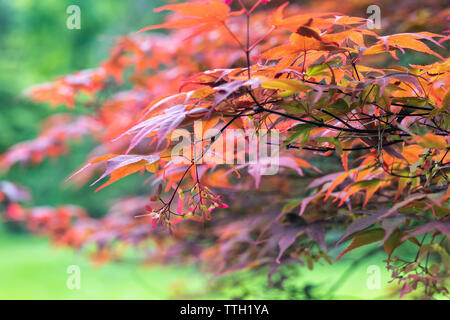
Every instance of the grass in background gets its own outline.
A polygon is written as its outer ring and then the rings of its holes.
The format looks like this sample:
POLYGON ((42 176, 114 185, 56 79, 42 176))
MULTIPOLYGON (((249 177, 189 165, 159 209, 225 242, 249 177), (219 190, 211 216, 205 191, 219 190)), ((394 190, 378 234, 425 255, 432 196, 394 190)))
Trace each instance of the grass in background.
POLYGON ((143 266, 128 264, 108 264, 101 267, 95 267, 84 257, 69 249, 51 246, 47 239, 28 235, 6 232, 4 228, 0 228, 0 280, 0 299, 173 299, 191 296, 203 291, 206 286, 206 279, 192 267, 162 266, 143 266), (81 290, 71 290, 67 288, 66 283, 69 276, 66 269, 71 265, 78 265, 81 270, 81 290))

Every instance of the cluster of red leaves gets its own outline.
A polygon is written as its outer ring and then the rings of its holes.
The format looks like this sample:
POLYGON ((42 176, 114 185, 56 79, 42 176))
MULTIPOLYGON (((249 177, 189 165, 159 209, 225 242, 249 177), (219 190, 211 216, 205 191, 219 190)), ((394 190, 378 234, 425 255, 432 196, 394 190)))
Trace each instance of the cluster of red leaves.
MULTIPOLYGON (((146 27, 142 31, 164 28, 177 29, 167 36, 142 34, 119 39, 108 60, 95 70, 83 71, 31 89, 28 94, 35 100, 74 107, 79 96, 86 94, 92 98, 85 106, 95 109, 95 114, 69 123, 55 122, 34 141, 15 146, 2 157, 2 166, 8 168, 16 162, 36 161, 36 155, 59 155, 66 139, 89 133, 99 143, 88 163, 80 172, 87 181, 102 162, 107 168, 100 180, 110 175, 110 180, 99 189, 136 172, 149 172, 153 190, 151 199, 131 198, 119 201, 103 219, 93 219, 85 214, 62 214, 58 208, 50 215, 59 221, 56 228, 44 223, 47 233, 78 249, 94 242, 99 260, 119 258, 129 245, 148 250, 147 261, 201 260, 218 273, 270 264, 272 274, 283 263, 328 260, 327 244, 353 240, 336 260, 353 249, 378 241, 383 246, 395 277, 405 282, 403 293, 415 288, 419 282, 425 285, 425 294, 446 293, 445 282, 448 278, 449 192, 448 185, 449 145, 450 59, 443 57, 443 46, 450 37, 428 32, 406 32, 382 36, 366 28, 366 19, 330 12, 308 12, 284 4, 273 10, 261 6, 267 1, 239 2, 239 11, 218 0, 206 0, 168 5, 158 9, 176 12, 162 25, 146 27), (261 163, 236 166, 202 163, 193 157, 190 164, 175 163, 169 155, 176 144, 168 138, 178 128, 192 129, 195 120, 202 120, 204 131, 215 127, 222 135, 227 129, 278 130, 283 138, 279 147, 280 171, 276 176, 261 177, 261 163), (398 60, 407 51, 430 55, 438 60, 434 64, 379 67, 390 56, 398 60), (322 173, 309 163, 323 159, 340 161, 344 171, 322 173), (409 242, 418 247, 415 261, 403 261, 393 251, 409 242), (428 267, 429 257, 442 261, 436 266, 428 267), (133 84, 131 89, 122 90, 123 81, 133 84), (298 179, 305 169, 308 178, 298 179), (124 80, 124 74, 130 70, 133 74, 124 80), (148 249, 149 239, 157 245, 148 249)), ((221 150, 212 147, 221 134, 213 139, 200 139, 201 156, 222 157, 221 150)), ((26 221, 35 221, 32 211, 19 215, 26 221)))
POLYGON ((57 157, 63 154, 67 153, 69 141, 80 139, 84 136, 96 136, 99 132, 99 122, 92 118, 87 116, 79 116, 75 118, 69 115, 55 115, 48 118, 43 124, 39 137, 33 140, 20 143, 10 148, 4 155, 0 156, 0 169, 7 170, 13 165, 17 163, 31 163, 36 165, 42 162, 45 157, 57 157))

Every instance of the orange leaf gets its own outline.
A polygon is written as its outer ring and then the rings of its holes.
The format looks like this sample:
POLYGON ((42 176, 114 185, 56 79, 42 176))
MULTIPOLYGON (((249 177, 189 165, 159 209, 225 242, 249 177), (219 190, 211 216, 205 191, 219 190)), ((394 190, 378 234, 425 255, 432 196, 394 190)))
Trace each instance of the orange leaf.
POLYGON ((351 173, 355 172, 355 169, 352 169, 352 170, 344 172, 339 176, 335 179, 329 188, 326 194, 325 199, 325 200, 331 195, 332 191, 348 177, 351 173))
POLYGON ((324 27, 326 28, 334 25, 334 22, 323 19, 317 17, 331 16, 339 13, 327 12, 311 13, 293 16, 292 17, 284 18, 283 10, 289 5, 289 1, 280 6, 270 18, 269 22, 275 27, 289 30, 295 33, 299 27, 308 23, 309 27, 324 27))
POLYGON ((223 2, 216 0, 203 0, 205 1, 200 1, 185 3, 167 5, 154 10, 156 12, 167 10, 173 11, 178 15, 175 19, 159 25, 145 27, 137 32, 139 33, 150 30, 165 28, 192 28, 196 27, 197 29, 194 34, 196 35, 200 33, 210 31, 220 26, 231 16, 241 14, 237 12, 230 14, 230 7, 223 2))
MULTIPOLYGON (((107 156, 103 157, 106 161, 106 170, 100 178, 91 185, 94 185, 108 175, 111 176, 109 181, 100 187, 95 190, 98 191, 103 188, 124 177, 145 168, 154 163, 158 161, 161 157, 154 155, 120 155, 115 157, 107 156)), ((99 158, 95 159, 98 160, 99 158)))
POLYGON ((396 48, 402 51, 405 51, 402 49, 409 49, 433 55, 443 60, 445 59, 437 53, 430 49, 426 44, 418 40, 421 39, 429 40, 439 46, 442 46, 432 38, 435 37, 442 37, 439 35, 428 33, 403 33, 401 34, 397 34, 386 36, 380 37, 380 41, 379 41, 373 46, 367 49, 363 54, 366 55, 379 53, 385 51, 390 51, 392 55, 396 58, 395 53, 396 48))
POLYGON ((110 179, 106 183, 99 187, 95 190, 96 192, 113 183, 119 180, 124 177, 136 172, 146 167, 148 161, 142 160, 139 161, 131 164, 120 168, 114 171, 110 174, 110 179))

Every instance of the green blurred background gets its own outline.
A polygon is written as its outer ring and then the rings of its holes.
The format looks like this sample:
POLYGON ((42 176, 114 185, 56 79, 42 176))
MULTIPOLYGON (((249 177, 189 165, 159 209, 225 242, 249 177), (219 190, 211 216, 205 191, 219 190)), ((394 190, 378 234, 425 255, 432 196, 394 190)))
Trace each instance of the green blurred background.
MULTIPOLYGON (((289 277, 279 286, 267 287, 267 270, 249 271, 211 280, 209 275, 199 271, 193 266, 154 266, 148 267, 130 264, 110 264, 96 269, 86 258, 68 249, 51 247, 47 239, 9 230, 0 225, 0 299, 148 299, 215 298, 297 299, 328 297, 327 291, 341 275, 347 274, 341 286, 332 292, 335 298, 359 298, 368 299, 385 297, 388 292, 388 276, 381 261, 385 257, 378 255, 355 265, 355 261, 368 249, 357 250, 334 266, 317 265, 312 271, 296 266, 287 266, 274 278, 276 283, 282 277, 289 277), (81 267, 81 290, 69 290, 66 285, 67 277, 67 267, 75 264, 81 267), (368 277, 367 268, 371 265, 379 265, 383 283, 380 290, 368 290, 366 284, 368 277)), ((62 112, 43 104, 35 105, 22 96, 22 91, 28 87, 80 69, 92 68, 107 57, 108 51, 117 36, 133 32, 147 25, 158 23, 163 16, 154 13, 152 9, 161 5, 164 1, 140 0, 115 0, 103 1, 81 0, 0 0, 0 153, 17 142, 33 138, 37 133, 39 122, 53 112, 62 112), (70 30, 66 28, 67 6, 77 4, 81 9, 81 30, 70 30)), ((132 176, 98 193, 88 187, 76 188, 61 182, 83 162, 92 145, 90 141, 86 140, 75 145, 70 156, 55 160, 46 160, 40 167, 26 168, 17 165, 7 174, 0 178, 16 182, 30 188, 34 205, 62 205, 70 203, 85 206, 88 211, 101 216, 106 210, 106 203, 127 191, 131 194, 139 192, 145 194, 140 177, 132 176)))

